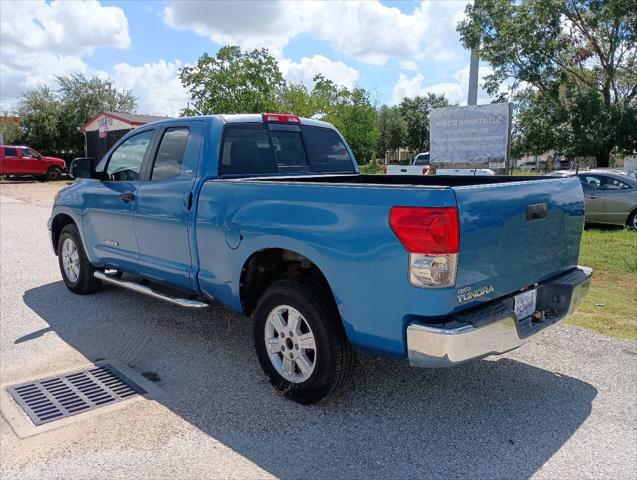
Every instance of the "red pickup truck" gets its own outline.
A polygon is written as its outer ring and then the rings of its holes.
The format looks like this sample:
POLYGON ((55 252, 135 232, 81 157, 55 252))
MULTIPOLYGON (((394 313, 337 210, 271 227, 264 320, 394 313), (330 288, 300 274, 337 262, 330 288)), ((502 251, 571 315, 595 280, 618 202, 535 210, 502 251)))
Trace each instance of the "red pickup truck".
POLYGON ((11 175, 19 176, 22 175, 38 175, 45 176, 47 180, 57 180, 61 178, 65 169, 65 161, 59 158, 44 156, 30 147, 18 146, 0 145, 0 175, 4 176, 11 175))

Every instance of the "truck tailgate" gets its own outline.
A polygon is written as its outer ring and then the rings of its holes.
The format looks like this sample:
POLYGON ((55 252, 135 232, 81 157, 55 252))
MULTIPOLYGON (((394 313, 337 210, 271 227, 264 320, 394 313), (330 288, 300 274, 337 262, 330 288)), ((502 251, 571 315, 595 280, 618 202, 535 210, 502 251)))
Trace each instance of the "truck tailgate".
POLYGON ((507 183, 454 187, 458 206, 460 225, 460 247, 455 303, 467 306, 503 296, 527 287, 576 266, 578 260, 584 212, 583 194, 580 182, 576 177, 567 178, 545 179, 507 183))

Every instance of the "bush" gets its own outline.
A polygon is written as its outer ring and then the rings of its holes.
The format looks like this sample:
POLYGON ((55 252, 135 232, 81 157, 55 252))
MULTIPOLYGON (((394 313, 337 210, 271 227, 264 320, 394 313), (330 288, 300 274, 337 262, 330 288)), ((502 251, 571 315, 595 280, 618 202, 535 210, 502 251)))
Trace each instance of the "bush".
POLYGON ((373 161, 359 167, 362 174, 384 174, 384 165, 380 165, 373 161))

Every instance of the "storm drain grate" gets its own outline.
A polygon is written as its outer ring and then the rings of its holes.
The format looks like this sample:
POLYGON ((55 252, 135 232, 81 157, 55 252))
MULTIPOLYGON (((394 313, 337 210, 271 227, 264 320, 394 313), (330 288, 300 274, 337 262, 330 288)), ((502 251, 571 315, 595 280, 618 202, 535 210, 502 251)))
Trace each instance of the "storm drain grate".
POLYGON ((10 387, 9 392, 35 425, 40 425, 94 409, 123 400, 137 394, 145 394, 145 391, 110 365, 106 364, 97 367, 10 387))

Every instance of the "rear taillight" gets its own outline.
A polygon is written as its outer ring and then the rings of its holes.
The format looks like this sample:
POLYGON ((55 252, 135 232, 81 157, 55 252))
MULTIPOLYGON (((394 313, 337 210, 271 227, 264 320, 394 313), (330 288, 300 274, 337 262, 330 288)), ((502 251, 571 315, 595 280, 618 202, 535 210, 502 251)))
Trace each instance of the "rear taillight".
POLYGON ((266 123, 271 123, 292 124, 301 124, 301 118, 295 115, 285 114, 275 114, 268 113, 262 114, 263 122, 266 123))
POLYGON ((457 265, 457 256, 459 248, 459 224, 457 208, 452 207, 393 207, 390 212, 390 225, 397 237, 409 253, 410 284, 419 287, 437 288, 448 287, 455 285, 457 265))
POLYGON ((384 174, 388 174, 387 173, 388 168, 385 164, 384 169, 384 174))
POLYGON ((457 253, 459 246, 459 232, 458 213, 456 207, 393 207, 390 212, 390 226, 400 241, 410 253, 435 254, 457 253))

